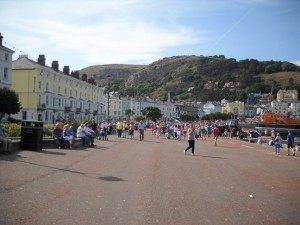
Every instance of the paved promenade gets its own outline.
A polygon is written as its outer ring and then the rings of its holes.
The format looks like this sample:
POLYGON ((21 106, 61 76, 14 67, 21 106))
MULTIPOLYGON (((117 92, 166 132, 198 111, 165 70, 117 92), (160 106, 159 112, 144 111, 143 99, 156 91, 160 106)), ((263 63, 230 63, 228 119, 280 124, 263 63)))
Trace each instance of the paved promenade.
POLYGON ((0 225, 90 225, 102 224, 107 225, 197 225, 202 224, 223 225, 267 225, 300 224, 300 152, 295 157, 286 155, 286 149, 282 150, 281 155, 276 156, 272 147, 230 139, 219 139, 218 146, 214 147, 212 139, 196 141, 195 156, 191 156, 189 151, 185 156, 182 150, 188 146, 187 141, 167 140, 163 138, 157 139, 150 131, 146 131, 145 140, 140 142, 137 138, 132 140, 109 135, 109 141, 96 141, 96 147, 92 148, 67 150, 47 149, 38 152, 32 151, 22 151, 0 156, 0 225))

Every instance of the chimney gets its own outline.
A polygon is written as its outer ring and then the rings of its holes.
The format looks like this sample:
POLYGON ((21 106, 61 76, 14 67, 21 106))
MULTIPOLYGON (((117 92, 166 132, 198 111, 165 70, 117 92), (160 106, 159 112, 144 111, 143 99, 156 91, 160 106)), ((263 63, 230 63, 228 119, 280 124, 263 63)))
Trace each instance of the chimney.
POLYGON ((58 61, 53 61, 52 64, 52 69, 56 71, 60 70, 59 69, 59 66, 58 61))
POLYGON ((38 60, 38 64, 45 66, 45 60, 46 62, 45 55, 39 55, 38 60))
POLYGON ((87 81, 87 75, 85 74, 83 74, 81 79, 83 80, 81 81, 87 81))
POLYGON ((71 75, 71 76, 77 79, 79 79, 79 71, 75 71, 73 72, 72 70, 71 75))
POLYGON ((69 66, 64 66, 63 71, 64 74, 69 75, 70 71, 70 70, 69 66))
POLYGON ((93 84, 95 84, 95 79, 93 78, 88 78, 88 83, 93 84))
POLYGON ((2 43, 3 37, 0 32, 0 46, 2 46, 2 43))

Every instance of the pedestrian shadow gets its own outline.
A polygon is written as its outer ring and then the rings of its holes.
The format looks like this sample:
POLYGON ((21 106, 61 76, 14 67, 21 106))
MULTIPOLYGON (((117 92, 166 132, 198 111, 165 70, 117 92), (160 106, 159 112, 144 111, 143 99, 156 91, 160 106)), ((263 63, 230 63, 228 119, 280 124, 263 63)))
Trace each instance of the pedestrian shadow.
MULTIPOLYGON (((159 141, 155 141, 145 140, 140 141, 142 142, 146 142, 155 143, 159 143, 160 144, 165 142, 159 141)), ((137 140, 138 140, 138 139, 137 138, 137 140)))
POLYGON ((110 181, 114 182, 121 181, 126 181, 123 179, 118 177, 110 176, 103 176, 98 178, 105 181, 110 181))
POLYGON ((109 148, 107 147, 106 147, 96 145, 90 149, 94 149, 105 150, 109 148))
POLYGON ((221 159, 227 159, 227 158, 216 156, 211 156, 203 155, 199 155, 197 156, 208 158, 221 159))
POLYGON ((42 149, 41 151, 35 151, 36 153, 40 153, 54 155, 66 155, 66 153, 62 152, 60 152, 50 151, 46 149, 42 149))

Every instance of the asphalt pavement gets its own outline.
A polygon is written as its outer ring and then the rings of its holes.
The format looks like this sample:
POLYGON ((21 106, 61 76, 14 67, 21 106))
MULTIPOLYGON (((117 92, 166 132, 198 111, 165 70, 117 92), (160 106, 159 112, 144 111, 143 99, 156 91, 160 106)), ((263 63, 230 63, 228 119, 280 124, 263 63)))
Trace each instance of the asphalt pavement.
POLYGON ((245 225, 262 224, 267 225, 300 224, 300 152, 293 156, 286 156, 286 149, 282 149, 280 156, 275 155, 273 147, 231 139, 220 138, 216 147, 211 139, 196 141, 195 156, 191 155, 189 150, 185 156, 182 150, 188 146, 187 140, 170 140, 162 137, 158 138, 147 129, 144 141, 140 141, 135 132, 135 140, 110 135, 108 141, 96 140, 94 148, 64 150, 58 149, 43 149, 43 151, 17 151, 10 155, 0 155, 0 225, 54 225, 92 225, 96 224, 111 225, 185 225, 202 224, 223 225, 232 224, 245 225))

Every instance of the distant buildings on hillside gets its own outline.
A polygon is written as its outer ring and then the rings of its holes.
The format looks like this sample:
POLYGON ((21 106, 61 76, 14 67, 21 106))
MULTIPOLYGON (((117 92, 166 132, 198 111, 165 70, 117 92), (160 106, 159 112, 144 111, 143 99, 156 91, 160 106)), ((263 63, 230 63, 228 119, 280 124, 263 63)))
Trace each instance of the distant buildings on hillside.
MULTIPOLYGON (((207 114, 220 112, 223 113, 231 113, 237 116, 245 116, 252 117, 260 114, 266 111, 271 111, 277 113, 288 113, 293 116, 300 118, 300 104, 298 100, 298 93, 294 90, 280 90, 277 94, 277 98, 275 101, 270 93, 249 93, 246 103, 238 101, 230 102, 224 98, 221 102, 194 102, 176 103, 172 102, 170 94, 165 102, 155 100, 148 97, 121 97, 118 93, 114 92, 107 93, 104 88, 98 86, 93 78, 89 78, 85 75, 80 75, 78 71, 74 71, 70 72, 69 66, 64 66, 62 71, 59 70, 59 61, 53 61, 51 66, 47 66, 45 55, 39 55, 37 61, 31 60, 25 55, 20 55, 18 59, 12 62, 12 57, 13 51, 3 46, 2 45, 2 37, 0 33, 0 69, 1 73, 0 82, 0 88, 6 87, 12 89, 18 93, 22 108, 22 110, 17 114, 9 116, 19 120, 37 120, 52 124, 57 121, 90 120, 94 119, 97 121, 106 120, 115 121, 119 119, 128 119, 135 115, 141 114, 143 109, 149 106, 158 107, 161 111, 163 115, 162 120, 166 121, 178 118, 183 114, 201 117, 207 114), (132 111, 132 115, 126 115, 127 108, 132 111)), ((241 87, 239 82, 226 82, 223 88, 229 88, 229 90, 237 90, 241 87)), ((203 88, 210 89, 218 88, 219 83, 215 81, 208 81, 203 88)))

